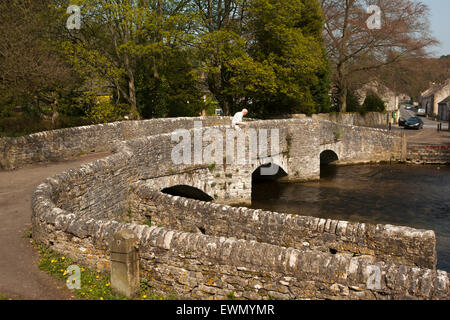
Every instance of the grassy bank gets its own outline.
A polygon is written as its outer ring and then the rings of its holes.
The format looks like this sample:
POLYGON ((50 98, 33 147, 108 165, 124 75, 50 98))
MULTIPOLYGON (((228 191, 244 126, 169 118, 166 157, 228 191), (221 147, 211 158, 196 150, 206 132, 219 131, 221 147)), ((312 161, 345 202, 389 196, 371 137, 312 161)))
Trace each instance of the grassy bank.
MULTIPOLYGON (((100 272, 100 270, 91 270, 80 266, 81 274, 81 289, 77 290, 73 290, 73 292, 77 298, 85 300, 129 300, 125 297, 116 293, 112 290, 109 276, 100 272)), ((60 255, 42 246, 35 245, 36 250, 37 249, 40 256, 39 269, 44 271, 59 280, 66 282, 71 274, 66 273, 69 266, 76 265, 70 258, 60 255)), ((169 294, 165 297, 152 293, 152 288, 151 281, 146 279, 141 280, 141 285, 139 295, 135 300, 173 300, 177 298, 173 295, 169 294)))

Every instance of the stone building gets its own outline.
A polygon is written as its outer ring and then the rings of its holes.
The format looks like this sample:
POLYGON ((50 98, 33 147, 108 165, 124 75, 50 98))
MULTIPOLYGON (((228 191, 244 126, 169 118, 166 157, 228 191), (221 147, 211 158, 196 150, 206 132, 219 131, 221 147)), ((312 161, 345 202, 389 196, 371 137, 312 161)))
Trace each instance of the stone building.
POLYGON ((420 101, 421 107, 425 109, 427 115, 432 116, 438 116, 439 112, 438 106, 440 102, 446 99, 450 94, 450 79, 447 79, 445 82, 437 84, 432 84, 431 87, 422 93, 420 101))
POLYGON ((400 100, 400 96, 398 95, 392 90, 377 80, 373 80, 363 86, 358 90, 356 92, 359 98, 359 102, 362 106, 368 94, 373 93, 377 95, 385 102, 386 106, 386 111, 391 112, 397 111, 400 100))

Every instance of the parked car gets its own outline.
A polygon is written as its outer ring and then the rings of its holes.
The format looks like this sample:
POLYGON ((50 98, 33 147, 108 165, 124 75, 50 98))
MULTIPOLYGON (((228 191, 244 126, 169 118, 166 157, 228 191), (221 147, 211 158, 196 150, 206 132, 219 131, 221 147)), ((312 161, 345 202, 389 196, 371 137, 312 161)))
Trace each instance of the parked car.
POLYGON ((420 108, 419 110, 418 108, 417 116, 425 116, 426 114, 426 110, 422 108, 420 108))
POLYGON ((400 116, 398 123, 400 127, 404 127, 407 121, 405 118, 401 117, 400 116))
POLYGON ((407 110, 413 110, 414 108, 414 106, 408 105, 404 108, 407 110))
POLYGON ((419 118, 415 117, 410 117, 406 122, 404 127, 406 128, 404 129, 416 129, 418 130, 423 129, 423 125, 424 125, 423 121, 419 118))

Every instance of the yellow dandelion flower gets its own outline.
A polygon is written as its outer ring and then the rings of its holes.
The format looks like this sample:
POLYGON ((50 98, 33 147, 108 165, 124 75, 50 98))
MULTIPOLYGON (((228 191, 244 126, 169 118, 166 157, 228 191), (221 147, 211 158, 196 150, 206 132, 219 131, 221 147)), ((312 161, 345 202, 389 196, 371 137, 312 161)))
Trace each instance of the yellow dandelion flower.
POLYGON ((110 285, 109 281, 106 285, 106 287, 109 287, 110 285))
POLYGON ((103 297, 100 297, 100 300, 104 300, 103 297))

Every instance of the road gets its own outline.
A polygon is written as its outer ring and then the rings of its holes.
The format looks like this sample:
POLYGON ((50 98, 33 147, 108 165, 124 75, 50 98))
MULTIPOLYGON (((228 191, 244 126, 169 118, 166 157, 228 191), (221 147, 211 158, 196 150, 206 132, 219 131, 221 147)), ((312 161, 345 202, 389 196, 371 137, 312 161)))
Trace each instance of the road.
MULTIPOLYGON (((402 117, 406 119, 406 120, 410 118, 411 117, 416 117, 417 109, 415 108, 411 110, 406 110, 406 109, 403 105, 400 110, 400 117, 402 117)), ((434 121, 425 117, 418 117, 421 118, 424 123, 424 128, 437 130, 437 125, 439 122, 434 121)), ((445 127, 445 131, 448 127, 448 122, 443 122, 443 130, 445 127)))
MULTIPOLYGON (((395 126, 394 129, 397 130, 403 130, 405 131, 408 144, 421 145, 450 145, 450 131, 447 130, 448 126, 448 123, 443 125, 442 127, 444 131, 437 132, 437 126, 438 122, 428 119, 425 117, 420 117, 424 123, 424 129, 420 130, 406 130, 402 128, 395 126)), ((406 119, 416 116, 417 109, 410 110, 406 110, 404 106, 400 110, 400 116, 406 119)))
POLYGON ((13 171, 0 171, 0 291, 0 295, 10 299, 33 300, 69 300, 75 298, 64 288, 65 284, 58 281, 38 269, 39 256, 30 243, 30 239, 26 238, 25 234, 31 230, 31 201, 32 195, 37 186, 45 179, 66 170, 104 157, 108 154, 96 154, 81 157, 68 161, 56 163, 35 165, 13 171))

